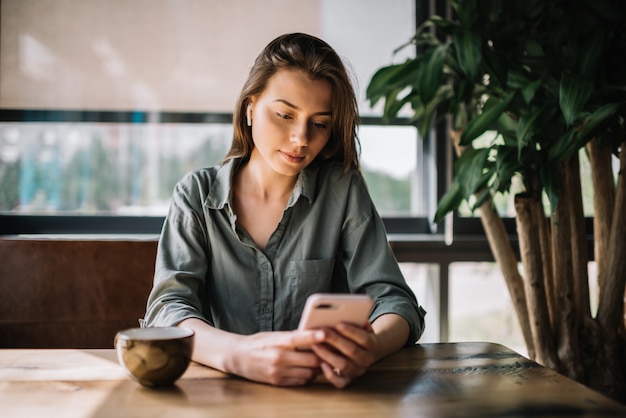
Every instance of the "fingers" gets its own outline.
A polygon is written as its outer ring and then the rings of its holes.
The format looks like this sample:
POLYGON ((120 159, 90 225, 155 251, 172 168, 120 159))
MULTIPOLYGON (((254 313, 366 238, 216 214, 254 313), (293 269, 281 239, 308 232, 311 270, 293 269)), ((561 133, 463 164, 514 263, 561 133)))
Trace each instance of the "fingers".
POLYGON ((336 327, 336 331, 340 333, 343 336, 353 341, 358 345, 368 350, 372 347, 375 341, 372 327, 369 322, 363 327, 357 327, 351 324, 341 322, 336 327))
POLYGON ((274 351, 274 355, 270 356, 265 363, 266 371, 272 384, 282 386, 296 386, 308 384, 316 378, 320 373, 321 359, 311 351, 297 351, 292 348, 287 350, 283 349, 274 351))
POLYGON ((370 328, 369 330, 345 323, 340 323, 334 330, 327 330, 324 343, 331 346, 338 352, 355 363, 361 368, 369 367, 375 360, 376 349, 377 345, 376 341, 376 337, 370 328))
POLYGON ((312 352, 299 352, 292 349, 276 348, 271 348, 255 354, 255 359, 249 363, 246 369, 250 376, 257 376, 251 380, 263 381, 278 386, 293 386, 304 385, 311 382, 319 375, 321 360, 312 352))
POLYGON ((284 332, 262 333, 252 337, 256 342, 252 347, 254 353, 251 357, 261 361, 248 362, 242 373, 253 380, 263 381, 280 386, 298 386, 307 384, 314 380, 321 372, 328 381, 337 388, 344 388, 356 377, 361 376, 374 361, 375 338, 371 326, 359 327, 348 324, 341 324, 334 328, 284 332))
POLYGON ((362 328, 347 324, 341 324, 333 329, 324 329, 326 337, 323 344, 318 344, 311 347, 313 352, 317 355, 322 362, 320 366, 325 378, 336 387, 343 388, 353 379, 364 374, 368 368, 375 360, 376 338, 370 326, 362 328))
POLYGON ((337 368, 332 367, 326 363, 321 363, 321 369, 323 374, 327 381, 334 385, 336 387, 340 389, 345 388, 352 380, 351 378, 344 376, 341 371, 337 368))
POLYGON ((325 344, 312 346, 313 352, 318 356, 321 361, 320 367, 322 367, 322 371, 324 371, 324 365, 328 366, 334 376, 330 376, 328 373, 324 372, 326 378, 332 377, 332 382, 341 381, 341 379, 335 379, 335 377, 340 377, 350 379, 360 376, 365 373, 367 367, 363 367, 352 359, 333 349, 332 347, 325 344))
POLYGON ((278 386, 302 386, 310 383, 321 373, 319 368, 314 369, 303 367, 285 367, 287 368, 274 369, 274 373, 270 372, 268 375, 268 383, 278 386))
POLYGON ((316 344, 319 344, 325 341, 326 337, 326 332, 322 330, 304 330, 302 331, 298 331, 281 333, 283 338, 278 343, 278 345, 286 348, 299 349, 306 349, 316 344))
POLYGON ((320 367, 321 359, 311 351, 297 351, 298 346, 319 344, 324 338, 325 333, 321 331, 270 332, 254 334, 247 337, 232 350, 234 354, 231 362, 237 366, 229 369, 234 373, 255 381, 263 382, 279 386, 298 386, 308 384, 318 376, 321 371, 320 367))

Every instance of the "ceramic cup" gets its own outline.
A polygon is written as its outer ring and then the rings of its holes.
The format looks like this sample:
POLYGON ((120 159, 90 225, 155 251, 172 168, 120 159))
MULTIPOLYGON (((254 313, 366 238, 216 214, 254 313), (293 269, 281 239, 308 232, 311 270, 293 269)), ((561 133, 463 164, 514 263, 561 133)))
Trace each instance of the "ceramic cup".
POLYGON ((143 386, 152 387, 171 385, 184 373, 189 364, 193 347, 194 337, 194 330, 178 327, 154 327, 152 328, 135 328, 121 331, 116 334, 114 342, 119 363, 124 367, 129 375, 143 386))

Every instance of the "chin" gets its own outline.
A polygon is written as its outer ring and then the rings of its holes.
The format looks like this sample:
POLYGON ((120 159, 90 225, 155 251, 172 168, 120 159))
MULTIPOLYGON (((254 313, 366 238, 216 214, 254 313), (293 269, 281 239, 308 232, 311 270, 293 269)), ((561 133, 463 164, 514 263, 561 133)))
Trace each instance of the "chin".
POLYGON ((306 161, 308 162, 304 162, 296 164, 283 163, 278 166, 274 166, 274 170, 278 173, 285 176, 296 176, 309 165, 310 162, 306 161))

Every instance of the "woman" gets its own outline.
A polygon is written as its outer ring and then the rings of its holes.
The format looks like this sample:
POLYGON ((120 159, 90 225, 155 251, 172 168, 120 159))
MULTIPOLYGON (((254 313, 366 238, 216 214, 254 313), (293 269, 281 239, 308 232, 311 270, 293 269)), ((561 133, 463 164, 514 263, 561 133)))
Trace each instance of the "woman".
POLYGON ((297 33, 279 36, 260 53, 244 86, 234 114, 234 140, 223 165, 191 172, 177 184, 159 242, 154 286, 148 301, 145 326, 184 326, 197 332, 192 360, 255 381, 287 386, 308 384, 320 374, 339 389, 366 371, 374 362, 408 344, 413 344, 423 332, 423 312, 405 281, 389 247, 383 224, 373 205, 359 171, 356 138, 358 111, 354 91, 340 58, 326 42, 312 36, 297 33), (314 330, 296 330, 306 297, 315 292, 368 293, 376 302, 366 326, 342 323, 333 328, 314 330))

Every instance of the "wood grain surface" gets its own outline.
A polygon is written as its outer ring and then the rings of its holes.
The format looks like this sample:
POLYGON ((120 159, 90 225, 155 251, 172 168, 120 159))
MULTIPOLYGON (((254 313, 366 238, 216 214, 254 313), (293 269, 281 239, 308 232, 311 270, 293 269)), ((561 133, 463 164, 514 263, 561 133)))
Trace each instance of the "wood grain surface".
POLYGON ((0 416, 6 417, 233 417, 474 417, 626 417, 626 407, 567 378, 537 364, 501 345, 489 343, 447 343, 443 344, 424 344, 404 349, 374 365, 366 374, 343 390, 335 389, 321 378, 309 386, 294 388, 281 388, 251 382, 193 363, 174 386, 158 389, 148 389, 129 379, 117 361, 114 350, 30 349, 0 349, 0 416))

